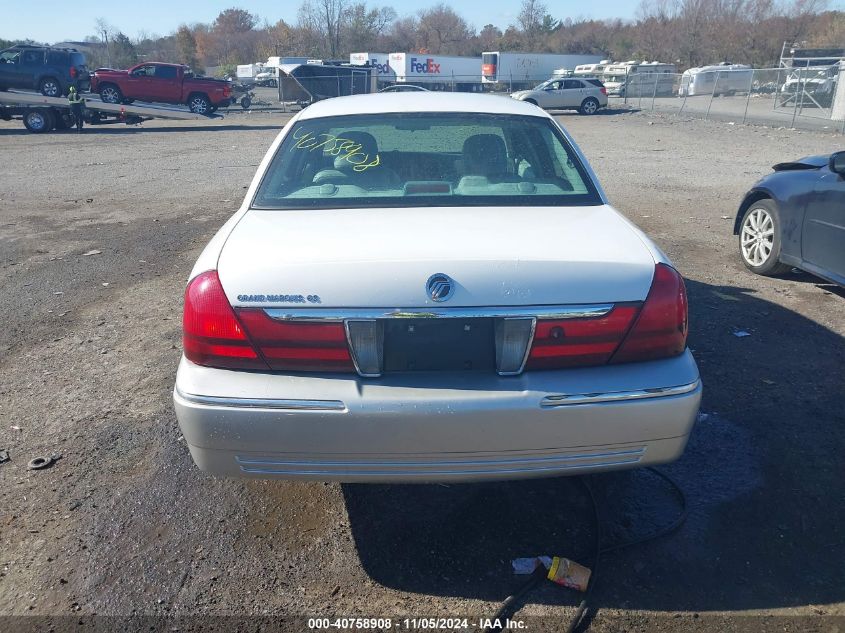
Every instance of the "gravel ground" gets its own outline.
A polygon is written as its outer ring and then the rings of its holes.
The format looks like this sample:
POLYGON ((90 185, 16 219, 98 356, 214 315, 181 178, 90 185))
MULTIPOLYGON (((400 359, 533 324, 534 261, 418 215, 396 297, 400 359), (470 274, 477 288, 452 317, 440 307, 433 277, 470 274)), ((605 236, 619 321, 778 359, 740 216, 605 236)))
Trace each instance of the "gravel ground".
MULTIPOLYGON (((457 486, 355 486, 211 479, 194 468, 174 418, 170 396, 180 349, 180 310, 184 280, 202 247, 237 206, 263 154, 285 119, 282 114, 253 113, 200 124, 149 122, 142 127, 91 127, 82 134, 30 135, 18 122, 0 123, 0 320, 0 446, 11 458, 0 466, 0 630, 24 627, 13 615, 76 616, 179 616, 182 631, 206 622, 199 615, 257 616, 262 615, 478 616, 491 614, 516 585, 508 559, 543 553, 564 555, 588 564, 594 534, 589 503, 577 479, 457 486), (52 469, 27 471, 30 458, 61 453, 52 469)), ((773 279, 752 276, 740 264, 731 222, 742 193, 775 162, 843 148, 840 135, 767 129, 617 111, 592 117, 560 116, 586 153, 615 205, 659 242, 689 281, 693 347, 705 382, 704 414, 682 459, 667 469, 686 490, 690 518, 671 538, 604 556, 598 575, 594 631, 832 630, 822 615, 845 616, 843 473, 845 292, 805 274, 773 279)), ((594 477, 608 542, 635 537, 671 518, 678 508, 670 490, 646 471, 594 477)), ((539 630, 559 630, 581 597, 552 586, 542 586, 520 612, 539 630)))

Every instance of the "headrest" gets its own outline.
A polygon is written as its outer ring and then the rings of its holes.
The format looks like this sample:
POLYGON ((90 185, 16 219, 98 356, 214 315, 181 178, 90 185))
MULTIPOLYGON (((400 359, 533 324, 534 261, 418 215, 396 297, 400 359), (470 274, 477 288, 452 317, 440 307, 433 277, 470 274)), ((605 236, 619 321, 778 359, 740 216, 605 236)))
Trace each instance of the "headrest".
POLYGON ((478 175, 487 176, 505 173, 507 169, 506 150, 504 142, 500 136, 493 134, 479 134, 467 138, 463 145, 464 172, 468 175, 478 175))
MULTIPOLYGON (((378 153, 378 148, 376 140, 372 135, 366 132, 356 131, 351 131, 338 135, 337 139, 343 139, 351 141, 362 147, 354 153, 360 153, 369 157, 366 162, 372 161, 378 153)), ((341 151, 334 161, 334 168, 340 170, 349 170, 358 162, 365 162, 362 160, 357 160, 357 158, 352 161, 346 159, 348 152, 341 151)))

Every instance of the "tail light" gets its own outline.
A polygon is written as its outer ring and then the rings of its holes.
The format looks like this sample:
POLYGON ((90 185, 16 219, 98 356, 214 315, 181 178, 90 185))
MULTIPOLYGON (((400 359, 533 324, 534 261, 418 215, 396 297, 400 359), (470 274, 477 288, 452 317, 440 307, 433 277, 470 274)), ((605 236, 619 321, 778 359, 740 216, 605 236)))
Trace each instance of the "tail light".
POLYGON ((346 339, 343 323, 280 322, 270 319, 262 309, 233 309, 229 303, 216 271, 208 271, 198 276, 190 282, 186 291, 183 318, 183 345, 186 358, 197 364, 216 368, 303 371, 354 371, 346 339))
POLYGON ((601 87, 600 90, 601 94, 605 95, 606 97, 607 93, 607 89, 605 87, 601 87))
POLYGON ((657 264, 649 293, 644 304, 618 304, 605 316, 598 318, 552 320, 537 320, 534 338, 525 369, 555 369, 652 360, 676 356, 684 352, 688 330, 687 299, 684 284, 680 274, 668 265, 657 264))
POLYGON ((652 360, 680 355, 685 349, 688 330, 688 308, 686 291, 683 280, 679 273, 666 264, 657 264, 650 291, 639 315, 630 332, 611 362, 617 363, 652 360))
POLYGON ((231 88, 229 85, 225 85, 223 89, 223 94, 224 98, 228 98, 231 94, 231 88))
POLYGON ((238 309, 237 315, 249 336, 269 367, 273 370, 343 372, 355 370, 350 355, 343 323, 329 322, 288 322, 272 320, 262 309, 238 309))
POLYGON ((526 370, 539 369, 556 369, 576 366, 580 367, 606 364, 616 350, 628 331, 639 309, 639 304, 619 304, 603 317, 595 318, 552 320, 537 320, 533 344, 526 365, 526 370))
POLYGON ((185 357, 195 363, 200 365, 223 368, 244 369, 267 369, 267 365, 261 360, 246 335, 226 297, 216 271, 208 271, 194 278, 189 284, 186 290, 183 317, 183 345, 185 357))
POLYGON ((78 74, 76 67, 72 66, 70 68, 70 77, 72 78, 76 78, 78 74))

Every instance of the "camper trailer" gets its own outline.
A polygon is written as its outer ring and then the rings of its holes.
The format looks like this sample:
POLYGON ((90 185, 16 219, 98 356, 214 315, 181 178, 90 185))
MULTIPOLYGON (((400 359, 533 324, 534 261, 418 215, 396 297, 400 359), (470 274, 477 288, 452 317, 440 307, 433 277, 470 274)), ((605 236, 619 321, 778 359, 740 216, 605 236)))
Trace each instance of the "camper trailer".
POLYGON ((598 63, 582 64, 576 66, 572 74, 577 77, 584 78, 593 78, 602 80, 606 67, 611 64, 611 60, 603 60, 598 63))
POLYGON ((609 64, 605 67, 602 79, 609 95, 624 97, 640 97, 667 96, 674 93, 675 77, 678 68, 673 64, 663 63, 655 61, 651 62, 646 61, 640 62, 634 60, 623 63, 609 64))
POLYGON ((749 65, 723 63, 721 64, 689 69, 682 74, 678 92, 679 96, 719 95, 731 95, 739 93, 748 93, 751 88, 753 71, 749 65))

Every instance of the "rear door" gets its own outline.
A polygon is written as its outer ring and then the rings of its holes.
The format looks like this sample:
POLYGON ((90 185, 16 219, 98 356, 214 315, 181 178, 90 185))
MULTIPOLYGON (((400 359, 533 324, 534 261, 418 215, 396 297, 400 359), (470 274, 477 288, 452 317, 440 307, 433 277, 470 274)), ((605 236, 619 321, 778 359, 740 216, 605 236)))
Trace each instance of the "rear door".
POLYGON ((561 107, 572 108, 579 108, 585 96, 586 89, 581 81, 576 79, 567 79, 563 81, 562 100, 563 102, 561 107))
POLYGON ((845 177, 825 170, 824 175, 820 178, 810 199, 804 217, 802 236, 802 257, 805 261, 840 277, 845 277, 845 177))

